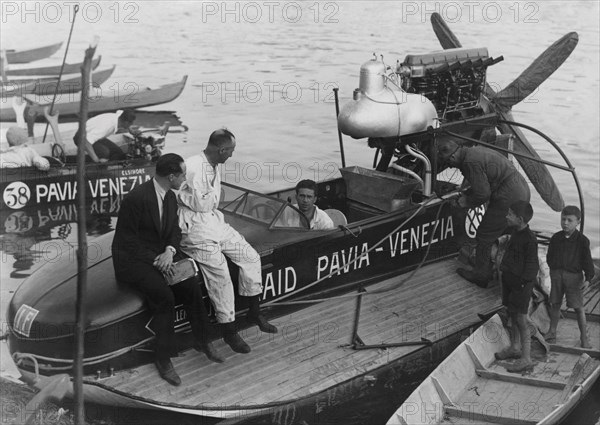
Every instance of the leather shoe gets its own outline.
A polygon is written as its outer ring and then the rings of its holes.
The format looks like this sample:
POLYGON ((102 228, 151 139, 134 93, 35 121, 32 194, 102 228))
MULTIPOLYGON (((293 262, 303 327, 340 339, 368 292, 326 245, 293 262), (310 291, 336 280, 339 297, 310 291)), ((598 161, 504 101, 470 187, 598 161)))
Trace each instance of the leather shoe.
POLYGON ((163 362, 156 360, 155 364, 161 377, 165 380, 170 384, 178 387, 181 383, 181 379, 176 372, 172 363, 170 360, 164 361, 163 362))
POLYGON ((488 287, 489 280, 469 270, 462 268, 458 268, 457 272, 460 276, 469 281, 484 289, 488 287))
POLYGON ((231 348, 235 352, 244 354, 248 353, 252 350, 239 335, 235 332, 236 333, 230 333, 223 335, 223 339, 231 348))
POLYGON ((198 343, 194 344, 194 349, 205 354, 208 359, 214 362, 219 363, 223 363, 225 360, 215 349, 211 342, 203 343, 198 343))
POLYGON ((259 314, 255 316, 248 314, 246 317, 249 322, 257 325, 262 332, 276 334, 274 333, 278 333, 278 328, 271 324, 265 319, 263 315, 259 314))

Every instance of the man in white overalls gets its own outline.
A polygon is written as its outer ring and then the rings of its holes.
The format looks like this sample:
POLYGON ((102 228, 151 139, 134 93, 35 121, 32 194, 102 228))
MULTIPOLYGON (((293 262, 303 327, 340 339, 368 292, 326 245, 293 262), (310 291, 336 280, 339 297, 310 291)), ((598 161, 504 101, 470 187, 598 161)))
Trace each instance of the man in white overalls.
POLYGON ((224 216, 218 209, 221 192, 220 164, 225 163, 232 155, 236 146, 235 136, 225 128, 213 132, 204 151, 186 160, 187 170, 187 180, 178 193, 179 213, 179 222, 182 232, 181 250, 200 264, 210 300, 215 308, 217 321, 221 325, 224 341, 236 352, 247 353, 252 350, 237 333, 235 323, 235 306, 233 285, 229 272, 226 256, 239 267, 238 289, 241 296, 249 297, 249 309, 247 317, 249 321, 258 325, 262 332, 277 333, 277 328, 266 321, 259 311, 259 297, 262 292, 261 261, 259 255, 249 243, 237 231, 224 221, 224 216))

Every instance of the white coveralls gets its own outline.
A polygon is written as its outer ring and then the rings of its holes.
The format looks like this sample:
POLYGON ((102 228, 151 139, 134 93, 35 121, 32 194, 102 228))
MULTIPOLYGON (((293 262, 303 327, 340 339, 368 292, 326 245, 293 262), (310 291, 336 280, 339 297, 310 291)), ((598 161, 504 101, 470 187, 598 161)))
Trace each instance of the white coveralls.
POLYGON ((220 166, 213 167, 208 161, 204 153, 186 159, 187 179, 178 194, 179 213, 179 224, 182 231, 181 250, 199 263, 211 301, 215 309, 218 323, 227 323, 235 321, 235 308, 233 284, 229 272, 225 255, 239 266, 238 288, 240 295, 249 297, 262 294, 262 281, 260 256, 250 244, 233 228, 225 222, 222 212, 217 209, 221 194, 220 166))

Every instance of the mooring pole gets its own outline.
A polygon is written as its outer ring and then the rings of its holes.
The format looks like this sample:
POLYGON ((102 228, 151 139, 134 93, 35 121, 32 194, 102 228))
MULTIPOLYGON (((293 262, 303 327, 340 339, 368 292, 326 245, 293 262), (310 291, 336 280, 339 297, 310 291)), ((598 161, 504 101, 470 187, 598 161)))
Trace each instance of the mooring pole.
MULTIPOLYGON (((74 26, 76 16, 79 10, 79 5, 75 4, 73 8, 74 10, 73 17, 66 47, 63 59, 55 88, 53 97, 49 111, 49 115, 53 115, 53 108, 55 103, 59 88, 64 68, 70 44, 72 34, 74 26)), ((42 143, 45 143, 49 125, 47 122, 43 138, 42 143)))
MULTIPOLYGON (((341 158, 342 167, 345 168, 346 166, 344 149, 343 142, 342 134, 338 127, 338 135, 340 148, 341 158)), ((339 115, 339 101, 338 94, 339 88, 335 87, 337 88, 333 88, 335 101, 336 113, 336 119, 339 115)))
POLYGON ((85 425, 83 386, 83 367, 86 314, 85 301, 87 289, 87 240, 86 217, 86 177, 85 160, 86 126, 88 111, 89 83, 91 66, 97 43, 96 37, 90 46, 86 51, 83 65, 81 69, 82 77, 82 88, 78 136, 77 169, 77 184, 78 226, 78 247, 77 251, 78 271, 76 308, 76 322, 74 368, 75 424, 80 425, 85 425))
POLYGON ((358 295, 356 298, 356 306, 354 319, 351 339, 350 344, 351 347, 354 347, 360 343, 358 335, 358 330, 359 324, 362 299, 363 294, 365 291, 361 284, 358 288, 358 295))

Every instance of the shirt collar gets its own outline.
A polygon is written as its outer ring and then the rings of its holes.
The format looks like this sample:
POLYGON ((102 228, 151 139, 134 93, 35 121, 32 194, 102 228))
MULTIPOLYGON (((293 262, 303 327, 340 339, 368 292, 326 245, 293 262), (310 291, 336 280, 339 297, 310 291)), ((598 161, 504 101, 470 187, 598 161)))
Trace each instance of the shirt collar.
POLYGON ((166 192, 154 178, 153 180, 154 187, 157 195, 161 201, 164 200, 164 199, 166 192))

